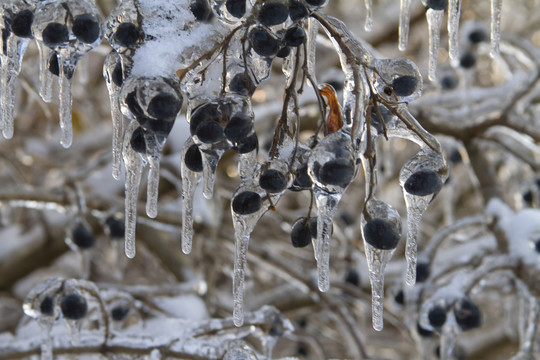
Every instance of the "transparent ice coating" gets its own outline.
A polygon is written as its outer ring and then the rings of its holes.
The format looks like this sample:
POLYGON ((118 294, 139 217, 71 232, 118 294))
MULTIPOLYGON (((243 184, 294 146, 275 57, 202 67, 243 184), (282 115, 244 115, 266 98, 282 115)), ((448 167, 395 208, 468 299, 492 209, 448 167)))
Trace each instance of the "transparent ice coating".
POLYGON ((449 46, 449 54, 450 60, 455 61, 459 58, 459 54, 458 33, 460 18, 461 10, 461 4, 462 0, 450 0, 448 4, 448 22, 449 46))
POLYGON ((317 227, 317 238, 314 249, 317 262, 319 279, 318 283, 320 291, 327 291, 330 285, 329 276, 330 239, 332 228, 332 220, 337 210, 337 206, 343 194, 356 175, 357 167, 351 137, 344 130, 339 130, 324 137, 313 150, 308 160, 308 173, 313 183, 313 189, 318 210, 317 227))
POLYGON ((5 0, 0 6, 0 31, 2 35, 0 51, 0 62, 1 66, 0 71, 0 124, 4 138, 9 139, 13 136, 14 120, 15 93, 18 76, 21 70, 21 64, 26 49, 32 37, 32 33, 26 34, 20 33, 16 34, 6 27, 18 16, 25 16, 28 12, 33 13, 35 9, 36 1, 26 1, 5 0))
POLYGON ((444 14, 444 10, 438 10, 428 9, 426 12, 427 22, 428 20, 429 46, 429 53, 428 76, 429 80, 434 81, 436 80, 436 73, 438 56, 440 44, 440 30, 444 14))
MULTIPOLYGON (((144 39, 144 34, 142 27, 143 18, 135 0, 121 0, 116 8, 110 13, 105 22, 104 36, 108 43, 119 53, 129 55, 141 44, 144 39), (127 43, 121 40, 119 41, 115 35, 118 29, 123 23, 125 28, 133 25, 133 27, 139 34, 134 43, 127 43)), ((129 40, 132 40, 134 37, 129 40)))
MULTIPOLYGON (((393 256, 395 249, 385 250, 376 248, 367 242, 363 234, 364 242, 364 247, 368 266, 370 282, 372 289, 372 320, 373 328, 377 331, 383 330, 383 314, 384 292, 384 273, 386 266, 393 256)), ((362 229, 364 234, 364 227, 369 220, 374 219, 381 219, 390 223, 393 227, 397 235, 401 236, 402 227, 401 226, 401 219, 399 213, 391 206, 373 197, 366 203, 365 212, 361 217, 362 229), (366 213, 370 217, 366 218, 366 213)))
MULTIPOLYGON (((227 0, 215 0, 211 1, 211 5, 218 20, 232 27, 241 24, 242 18, 236 17, 230 13, 227 9, 226 4, 227 0)), ((252 1, 245 1, 245 12, 244 17, 250 16, 252 9, 252 1)))
MULTIPOLYGON (((67 0, 60 3, 48 1, 40 2, 36 10, 32 30, 36 40, 57 53, 59 68, 59 104, 60 126, 62 131, 61 144, 66 148, 70 146, 72 141, 71 109, 72 103, 71 90, 72 78, 78 62, 86 53, 100 44, 103 36, 101 15, 92 0, 67 0), (88 16, 87 20, 95 24, 96 33, 85 33, 79 34, 77 30, 73 30, 74 24, 80 20, 79 16, 88 16)), ((42 51, 41 56, 48 56, 47 52, 42 51)), ((40 63, 45 64, 46 60, 42 58, 40 63)), ((46 70, 42 67, 41 71, 46 70)))
POLYGON ((52 101, 52 96, 53 74, 49 70, 49 63, 52 56, 57 56, 55 51, 52 50, 44 44, 40 42, 37 42, 38 49, 39 53, 40 64, 39 83, 40 81, 39 89, 39 93, 44 102, 49 103, 52 101))
POLYGON ((407 47, 409 33, 410 17, 411 10, 410 8, 411 4, 411 0, 400 0, 400 7, 399 30, 399 44, 398 46, 400 51, 405 51, 407 47))
POLYGON ((373 7, 372 0, 364 0, 365 4, 366 13, 364 29, 367 31, 372 31, 373 23, 373 7))
POLYGON ((500 51, 499 47, 501 35, 501 24, 502 6, 503 0, 491 0, 491 47, 490 54, 492 57, 496 57, 499 55, 500 51))
POLYGON ((383 59, 375 58, 371 61, 371 65, 377 70, 372 72, 372 77, 376 79, 373 84, 376 92, 387 101, 391 103, 405 103, 410 102, 418 98, 422 94, 423 84, 422 77, 418 68, 412 61, 404 58, 395 58, 383 59), (408 88, 401 91, 394 90, 394 87, 398 86, 398 79, 409 79, 408 88))
MULTIPOLYGON (((427 147, 425 147, 402 167, 399 178, 400 184, 403 188, 403 192, 407 209, 407 224, 408 224, 406 249, 407 269, 406 280, 407 284, 411 286, 415 284, 416 280, 417 245, 417 238, 420 232, 419 228, 422 217, 430 203, 445 182, 448 175, 445 161, 441 154, 427 147), (411 177, 418 174, 425 175, 423 178, 428 178, 431 184, 420 184, 414 188, 424 185, 422 189, 415 189, 420 191, 421 194, 414 194, 407 192, 407 182, 411 177), (421 191, 427 189, 429 185, 433 188, 425 193, 421 191), (438 181, 435 185, 431 183, 438 181)), ((418 184, 422 181, 418 179, 418 184)))
POLYGON ((182 235, 181 246, 184 254, 189 254, 192 248, 193 230, 193 201, 196 188, 202 177, 202 173, 190 170, 186 165, 184 161, 184 155, 189 148, 195 144, 192 137, 188 137, 184 145, 182 153, 181 169, 182 175, 182 235))

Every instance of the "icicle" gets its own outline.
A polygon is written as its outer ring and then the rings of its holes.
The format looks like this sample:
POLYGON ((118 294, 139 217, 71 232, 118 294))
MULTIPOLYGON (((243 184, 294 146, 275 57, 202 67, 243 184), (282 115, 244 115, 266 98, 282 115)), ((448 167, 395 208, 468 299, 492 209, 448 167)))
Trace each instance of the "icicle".
POLYGON ((497 57, 500 51, 499 46, 501 35, 501 24, 502 4, 503 0, 491 0, 491 44, 490 53, 491 57, 497 57))
MULTIPOLYGON (((115 76, 119 76, 115 72, 120 61, 120 57, 116 51, 111 51, 106 58, 104 63, 103 74, 105 78, 109 94, 113 132, 112 141, 112 155, 113 159, 112 164, 112 174, 115 179, 119 179, 121 171, 122 144, 123 116, 120 109, 119 98, 119 94, 121 89, 119 85, 114 82, 115 76)), ((121 73, 120 76, 124 77, 121 73)))
POLYGON ((137 207, 139 188, 144 164, 141 155, 132 149, 130 143, 131 135, 138 126, 136 122, 132 121, 129 125, 124 139, 123 150, 123 156, 126 169, 125 198, 125 253, 128 258, 134 258, 136 250, 135 245, 135 238, 137 211, 137 207))
MULTIPOLYGON (((184 160, 181 164, 182 178, 182 250, 184 254, 189 254, 192 248, 193 228, 193 200, 196 187, 202 177, 201 173, 190 170, 186 165, 184 160)), ((189 137, 184 146, 182 154, 182 158, 184 159, 187 150, 194 145, 193 139, 189 137)))
POLYGON ((329 277, 330 267, 329 263, 330 259, 330 240, 332 232, 333 223, 333 219, 337 211, 337 206, 343 194, 329 194, 316 188, 315 191, 315 196, 318 210, 317 221, 317 236, 315 249, 317 262, 318 276, 318 287, 320 291, 325 292, 329 290, 330 286, 330 275, 329 277))
POLYGON ((50 316, 40 316, 37 320, 40 328, 41 338, 41 343, 40 347, 41 353, 41 360, 53 360, 53 343, 51 333, 52 327, 55 321, 55 318, 50 316))
POLYGON ((39 73, 40 84, 39 93, 44 102, 49 103, 52 101, 52 94, 53 74, 49 70, 49 60, 54 52, 49 48, 39 41, 37 41, 39 51, 40 65, 40 75, 39 73))
POLYGON ((75 320, 65 319, 65 321, 69 330, 71 342, 72 346, 76 346, 80 344, 80 337, 82 321, 80 320, 75 320))
POLYGON ((411 0, 400 0, 400 8, 399 31, 399 51, 405 51, 407 47, 409 32, 410 18, 411 8, 410 10, 411 0))
POLYGON ((214 186, 216 176, 215 172, 219 161, 221 157, 225 150, 212 150, 206 151, 201 148, 203 163, 203 196, 207 199, 212 199, 213 196, 214 186))
POLYGON ((382 331, 384 324, 383 317, 384 309, 383 311, 384 295, 384 273, 386 265, 390 260, 395 250, 390 251, 377 249, 368 244, 366 248, 365 248, 370 280, 372 291, 372 322, 373 328, 377 331, 382 331))
POLYGON ((61 133, 62 131, 60 142, 64 148, 69 148, 72 143, 73 134, 72 125, 72 95, 71 91, 72 83, 72 79, 77 62, 77 60, 69 57, 61 53, 58 54, 59 70, 59 110, 61 133))
POLYGON ((461 9, 461 0, 450 0, 448 5, 449 9, 448 20, 449 47, 449 56, 452 61, 458 60, 459 56, 458 37, 458 33, 460 17, 461 9))
POLYGON ((373 11, 372 0, 363 0, 365 1, 366 15, 364 29, 369 32, 372 31, 373 23, 373 11))
POLYGON ((244 319, 244 300, 243 302, 244 292, 245 272, 247 261, 247 253, 250 236, 249 231, 242 220, 236 220, 240 222, 240 225, 237 225, 235 220, 235 234, 238 230, 239 233, 234 236, 236 237, 235 244, 235 257, 233 275, 233 313, 234 323, 237 327, 242 326, 244 319), (236 230, 237 227, 241 227, 242 229, 236 230))
POLYGON ((454 359, 453 354, 455 354, 457 340, 457 336, 460 331, 459 326, 457 323, 453 312, 449 312, 445 323, 442 329, 440 343, 440 356, 441 360, 449 360, 454 359))
POLYGON ((147 151, 147 156, 149 163, 147 190, 146 214, 151 218, 155 218, 158 212, 157 205, 158 201, 159 179, 160 159, 162 146, 156 135, 151 132, 146 132, 145 136, 147 151))
POLYGON ((432 81, 436 81, 436 74, 438 55, 440 43, 440 31, 441 25, 444 15, 444 10, 438 10, 428 9, 426 13, 429 29, 428 27, 429 37, 429 63, 428 78, 432 81))
POLYGON ((242 181, 253 175, 256 171, 258 163, 257 160, 257 150, 252 151, 244 154, 239 154, 239 160, 238 164, 239 176, 242 181))

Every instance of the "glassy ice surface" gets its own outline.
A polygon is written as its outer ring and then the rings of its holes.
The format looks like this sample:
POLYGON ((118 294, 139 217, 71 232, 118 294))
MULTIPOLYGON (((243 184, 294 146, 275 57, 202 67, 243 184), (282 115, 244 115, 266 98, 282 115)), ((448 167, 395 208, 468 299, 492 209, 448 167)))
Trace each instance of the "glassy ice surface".
POLYGON ((448 23, 449 45, 449 56, 452 61, 458 60, 459 55, 458 32, 460 20, 461 10, 461 0, 450 0, 448 4, 448 23))
POLYGON ((493 57, 497 57, 500 51, 499 47, 501 36, 501 22, 502 6, 503 0, 491 0, 491 46, 490 55, 493 57))
POLYGON ((365 2, 365 6, 366 12, 364 29, 367 31, 371 31, 373 27, 373 7, 372 0, 364 0, 365 2))
MULTIPOLYGON (((200 181, 202 176, 201 172, 192 171, 186 164, 185 160, 181 161, 182 181, 182 239, 181 241, 183 254, 189 254, 192 248, 193 230, 193 205, 194 195, 197 186, 200 181)), ((182 153, 182 159, 185 158, 187 150, 195 145, 191 136, 185 142, 182 153)))
POLYGON ((442 22, 444 15, 444 10, 438 10, 428 9, 426 12, 427 22, 428 20, 429 44, 429 55, 428 74, 428 78, 432 81, 436 81, 436 75, 438 56, 440 44, 440 31, 442 22))
POLYGON ((51 58, 55 52, 48 47, 42 43, 38 41, 37 44, 39 52, 40 66, 39 81, 40 79, 39 93, 44 102, 49 103, 52 101, 52 97, 53 75, 49 70, 49 62, 51 58))
POLYGON ((400 0, 400 7, 399 30, 399 44, 398 46, 400 51, 405 51, 407 47, 409 33, 410 15, 411 10, 410 8, 411 4, 411 0, 400 0))

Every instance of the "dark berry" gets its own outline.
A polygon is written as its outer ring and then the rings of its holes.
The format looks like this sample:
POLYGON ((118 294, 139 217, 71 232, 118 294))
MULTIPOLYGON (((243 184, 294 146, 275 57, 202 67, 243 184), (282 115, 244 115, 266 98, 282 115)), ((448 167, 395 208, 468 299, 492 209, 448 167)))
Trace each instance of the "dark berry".
POLYGON ((109 236, 113 239, 123 239, 125 235, 125 223, 122 219, 118 219, 114 216, 110 215, 105 221, 105 223, 108 229, 109 236))
POLYGON ((125 101, 126 104, 131 113, 135 116, 138 117, 144 116, 144 113, 138 102, 137 98, 136 93, 137 92, 133 91, 126 96, 125 101))
POLYGON ((251 31, 250 37, 252 48, 258 55, 263 56, 273 56, 278 52, 280 48, 280 44, 279 40, 272 36, 269 32, 262 28, 256 28, 251 31))
POLYGON ((452 75, 446 75, 442 77, 440 81, 441 87, 446 90, 451 90, 457 87, 458 83, 458 80, 456 76, 452 75))
POLYGON ((434 10, 444 10, 447 8, 448 0, 427 0, 426 2, 426 6, 434 10))
POLYGON ((149 121, 147 123, 148 130, 158 135, 167 137, 170 132, 171 131, 174 124, 175 120, 174 118, 171 118, 167 119, 148 119, 149 121))
POLYGON ((305 42, 306 36, 305 32, 302 27, 298 26, 294 26, 294 27, 289 28, 285 33, 283 38, 284 42, 287 46, 295 47, 299 46, 305 42))
POLYGON ((31 28, 34 16, 30 10, 26 9, 21 11, 14 15, 12 20, 11 27, 11 31, 16 35, 23 38, 32 38, 32 33, 31 28))
POLYGON ((94 245, 96 240, 92 230, 88 227, 82 224, 78 224, 72 231, 72 241, 81 249, 86 249, 90 248, 94 245))
POLYGON ((535 244, 535 248, 536 252, 540 253, 540 239, 539 239, 537 240, 536 240, 535 244))
POLYGON ((371 113, 370 117, 371 121, 371 125, 376 129, 378 134, 383 134, 384 132, 383 122, 385 123, 389 120, 392 115, 392 113, 385 106, 381 105, 378 106, 378 112, 377 109, 372 107, 371 109, 371 113), (380 114, 383 118, 381 122, 380 114))
POLYGON ((58 60, 57 55, 56 53, 52 53, 49 59, 48 64, 48 68, 49 72, 56 76, 59 76, 59 72, 60 72, 59 68, 59 64, 58 60))
POLYGON ((238 143, 237 150, 240 154, 245 154, 253 151, 257 149, 258 149, 258 138, 256 134, 254 133, 241 141, 238 143))
POLYGON ((468 38, 471 43, 476 44, 486 41, 487 41, 487 36, 486 32, 482 29, 478 29, 480 28, 474 30, 469 33, 468 38))
POLYGON ((523 197, 523 201, 529 205, 532 205, 533 199, 533 192, 531 190, 527 190, 522 196, 523 197))
POLYGON ((416 266, 416 282, 420 283, 425 281, 429 278, 430 274, 430 268, 428 263, 420 262, 418 262, 416 266))
POLYGON ((397 304, 404 305, 405 297, 404 299, 404 294, 403 290, 400 289, 396 295, 394 296, 394 300, 397 304))
POLYGON ((439 328, 440 327, 445 323, 446 319, 446 311, 443 307, 439 306, 436 306, 430 310, 428 314, 428 319, 431 326, 435 328, 439 328))
POLYGON ((50 47, 54 47, 64 43, 68 42, 69 38, 69 32, 67 27, 63 24, 53 22, 48 24, 45 28, 42 33, 42 37, 44 44, 50 47))
POLYGON ((61 304, 61 308, 63 315, 66 319, 73 320, 79 320, 85 317, 88 309, 86 300, 81 296, 77 294, 73 293, 66 296, 62 299, 61 304))
POLYGON ((241 215, 248 215, 253 213, 259 210, 262 206, 262 200, 259 194, 255 192, 249 191, 245 191, 237 195, 236 195, 232 202, 232 208, 235 213, 241 215))
POLYGON ((422 327, 418 322, 417 324, 417 330, 418 334, 422 337, 429 337, 433 336, 434 331, 426 329, 422 327))
POLYGON ((457 164, 461 163, 462 161, 462 157, 460 153, 457 149, 454 149, 450 154, 448 158, 452 163, 457 164))
POLYGON ((74 35, 81 41, 85 43, 91 44, 97 40, 100 34, 100 25, 94 15, 88 14, 83 14, 75 17, 73 24, 72 30, 74 35))
POLYGON ((263 4, 259 12, 258 17, 258 21, 262 24, 266 26, 271 26, 280 24, 286 21, 289 15, 289 10, 287 6, 283 3, 275 1, 267 1, 263 3, 263 4))
POLYGON ((356 221, 356 216, 351 213, 347 211, 344 211, 340 213, 339 218, 345 226, 350 226, 354 225, 356 221))
POLYGON ((247 95, 251 96, 256 91, 256 87, 252 79, 249 75, 243 72, 236 74, 232 79, 229 84, 229 90, 236 93, 243 95, 247 95))
POLYGON ((251 118, 247 115, 242 113, 237 113, 231 118, 224 129, 224 133, 228 140, 235 142, 240 141, 248 136, 253 130, 253 122, 251 118))
POLYGON ((476 57, 470 52, 466 52, 460 59, 460 66, 466 69, 469 69, 475 66, 476 62, 476 57))
POLYGON ((304 357, 308 355, 309 353, 308 348, 303 344, 298 344, 297 351, 298 355, 304 356, 304 357))
POLYGON ((123 321, 129 312, 129 308, 122 306, 115 306, 111 311, 111 315, 113 320, 116 321, 123 321))
POLYGON ((122 66, 120 61, 118 61, 112 73, 112 80, 115 85, 119 87, 121 87, 123 83, 123 75, 122 66))
POLYGON ((305 6, 299 1, 295 0, 291 0, 289 4, 289 15, 292 21, 296 21, 304 18, 308 16, 308 12, 305 6))
POLYGON ((237 18, 242 18, 244 15, 246 11, 246 0, 226 0, 225 5, 228 12, 233 16, 237 18))
POLYGON ((10 35, 11 34, 9 29, 5 28, 3 29, 2 30, 2 53, 5 55, 7 55, 7 45, 8 39, 10 35))
POLYGON ((443 185, 439 175, 435 171, 428 169, 422 169, 412 174, 407 180, 404 185, 404 188, 406 192, 412 195, 421 196, 425 196, 439 192, 443 185))
POLYGON ((345 282, 351 284, 355 286, 359 286, 360 282, 360 277, 358 272, 352 269, 348 271, 345 277, 345 282))
POLYGON ((306 3, 312 6, 321 6, 327 1, 325 0, 305 0, 306 3))
POLYGON ((481 323, 481 313, 479 309, 476 304, 471 301, 467 299, 463 299, 457 303, 454 308, 454 314, 457 322, 463 331, 474 329, 480 327, 481 323))
POLYGON ((220 140, 224 137, 224 133, 222 127, 218 122, 210 120, 211 121, 205 121, 199 124, 196 129, 194 134, 198 137, 201 142, 206 143, 214 143, 220 140))
POLYGON ((130 144, 133 150, 140 153, 145 154, 146 152, 146 142, 144 134, 144 130, 140 127, 138 127, 133 133, 130 140, 130 144))
POLYGON ((287 179, 287 175, 277 170, 273 169, 268 169, 261 174, 259 178, 259 184, 266 192, 271 193, 278 193, 286 189, 288 180, 287 179))
POLYGON ((312 238, 307 219, 302 217, 295 221, 292 227, 291 234, 291 240, 293 247, 304 247, 311 243, 312 238))
POLYGON ((300 168, 297 169, 297 173, 293 183, 294 186, 299 188, 302 189, 311 189, 312 187, 312 181, 307 172, 308 168, 307 164, 303 164, 300 168))
MULTIPOLYGON (((318 234, 318 228, 317 230, 318 224, 317 226, 318 222, 317 217, 314 217, 310 219, 309 223, 309 227, 311 235, 313 239, 316 239, 318 234)), ((333 234, 333 223, 331 229, 331 234, 333 234)))
POLYGON ((284 47, 283 47, 277 52, 276 57, 281 58, 286 58, 291 52, 291 48, 287 46, 286 46, 284 47))
POLYGON ((180 110, 182 105, 182 97, 179 98, 169 93, 162 92, 153 97, 148 106, 147 110, 149 115, 157 119, 161 119, 174 118, 180 110))
POLYGON ((196 132, 198 126, 204 122, 211 121, 218 122, 222 119, 222 114, 219 108, 219 105, 215 103, 205 103, 192 111, 190 119, 190 131, 193 136, 196 132))
POLYGON ((354 175, 354 164, 347 159, 342 158, 338 158, 327 162, 321 167, 317 173, 318 180, 324 184, 344 187, 348 186, 352 179, 354 175))
POLYGON ((369 244, 377 249, 386 250, 390 250, 396 248, 399 241, 400 237, 393 224, 388 221, 384 220, 380 218, 376 218, 369 221, 364 225, 363 232, 365 241, 369 244))
POLYGON ((193 144, 186 151, 184 157, 184 162, 187 168, 192 171, 195 172, 202 172, 203 170, 203 166, 201 153, 197 145, 193 144))
POLYGON ((213 13, 209 5, 207 0, 195 0, 190 4, 190 9, 193 14, 197 20, 203 22, 207 22, 211 21, 213 17, 213 13))
POLYGON ((54 298, 51 296, 46 296, 42 301, 40 305, 40 311, 42 315, 51 316, 54 314, 54 298))
POLYGON ((137 42, 141 36, 141 34, 137 26, 133 23, 126 22, 121 24, 117 27, 116 31, 113 37, 115 42, 122 46, 126 47, 130 47, 135 46, 137 42))
POLYGON ((404 97, 409 96, 415 92, 418 85, 418 78, 411 76, 400 76, 392 80, 392 88, 397 96, 404 97))

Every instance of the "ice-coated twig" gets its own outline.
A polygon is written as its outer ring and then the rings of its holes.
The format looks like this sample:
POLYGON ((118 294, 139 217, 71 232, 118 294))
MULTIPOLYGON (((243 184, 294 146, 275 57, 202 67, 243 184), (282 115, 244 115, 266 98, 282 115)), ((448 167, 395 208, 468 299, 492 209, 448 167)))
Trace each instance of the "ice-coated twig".
POLYGON ((399 30, 399 51, 405 51, 407 47, 409 33, 410 21, 410 15, 411 11, 410 7, 411 3, 411 0, 400 0, 400 7, 399 30))
POLYGON ((427 22, 428 20, 429 46, 429 55, 428 74, 428 78, 432 81, 436 81, 436 75, 438 55, 440 44, 440 30, 444 14, 444 10, 438 10, 428 9, 426 12, 427 22))
POLYGON ((499 50, 499 45, 501 37, 501 24, 502 6, 503 0, 491 0, 491 40, 490 55, 493 57, 497 57, 499 54, 500 48, 499 50))
POLYGON ((450 0, 448 6, 449 10, 448 17, 449 51, 449 56, 452 61, 457 60, 459 56, 458 37, 458 33, 459 25, 461 10, 461 4, 462 0, 450 0))

